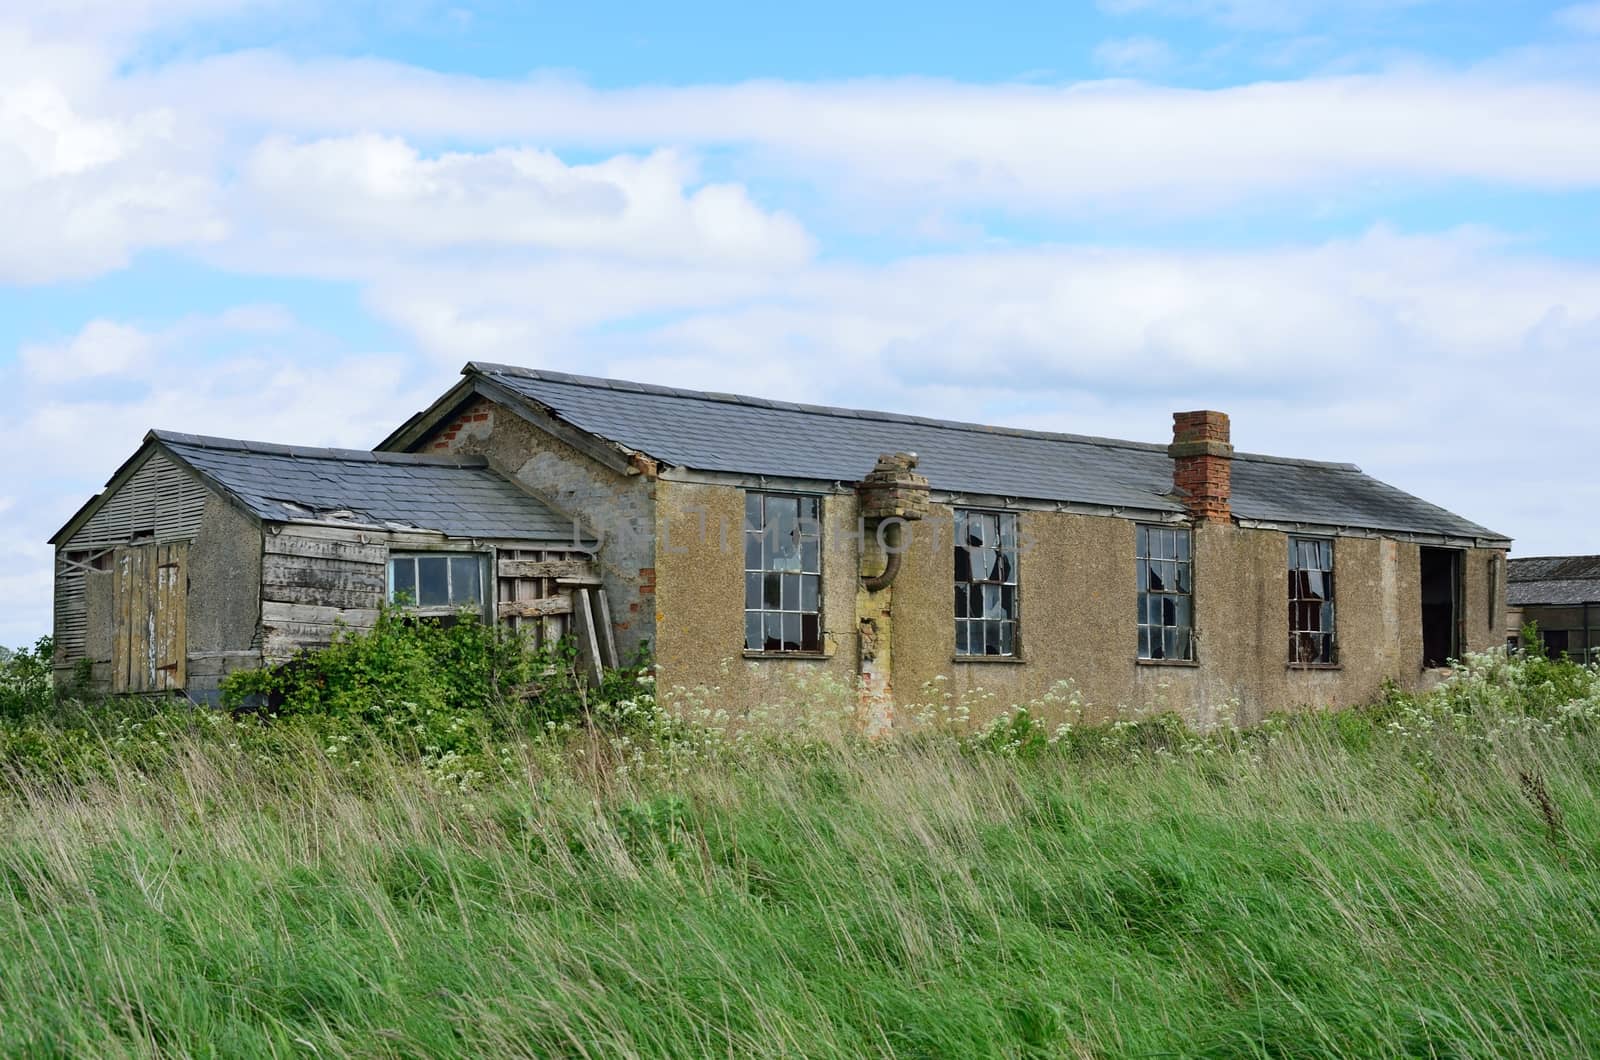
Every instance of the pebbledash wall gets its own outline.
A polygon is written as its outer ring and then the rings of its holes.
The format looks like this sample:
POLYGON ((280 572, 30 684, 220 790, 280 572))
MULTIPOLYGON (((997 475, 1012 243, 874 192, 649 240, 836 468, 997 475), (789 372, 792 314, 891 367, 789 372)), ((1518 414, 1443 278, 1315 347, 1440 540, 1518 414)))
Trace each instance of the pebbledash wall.
MULTIPOLYGON (((1288 533, 1237 526, 1227 517, 1227 441, 1209 436, 1207 421, 1188 424, 1194 446, 1179 464, 1195 517, 1176 524, 1194 529, 1195 663, 1162 663, 1137 660, 1135 518, 1011 507, 1020 514, 1020 652, 1016 658, 959 659, 955 656, 953 506, 937 494, 927 519, 910 525, 899 577, 871 603, 889 616, 888 644, 872 650, 886 666, 885 710, 903 718, 908 707, 947 693, 994 712, 1039 698, 1065 680, 1079 690, 1085 720, 1104 720, 1148 709, 1171 709, 1198 723, 1255 723, 1271 710, 1350 705, 1373 700, 1387 678, 1412 688, 1424 682, 1419 544, 1373 532, 1307 528, 1306 534, 1333 538, 1339 663, 1324 669, 1289 664, 1288 533)), ((878 572, 882 556, 859 532, 857 494, 836 483, 774 483, 771 492, 805 492, 823 496, 822 651, 814 655, 768 655, 744 650, 742 525, 746 490, 680 469, 618 474, 486 398, 478 398, 409 448, 476 453, 601 534, 604 575, 624 647, 651 646, 662 691, 699 689, 712 707, 738 715, 763 707, 795 707, 808 688, 855 689, 863 664, 861 575, 878 572)), ((1500 549, 1462 548, 1461 639, 1466 651, 1500 645, 1505 590, 1491 572, 1506 554, 1500 549)))
MULTIPOLYGON (((1253 724, 1271 710, 1359 704, 1375 698, 1387 678, 1413 688, 1423 681, 1419 547, 1403 540, 1361 536, 1335 536, 1335 584, 1339 662, 1335 667, 1296 667, 1288 663, 1287 533, 1203 521, 1193 524, 1196 661, 1192 664, 1137 660, 1135 525, 1129 518, 1036 511, 1021 512, 1019 656, 968 659, 955 656, 953 507, 935 503, 927 520, 911 526, 899 576, 887 591, 892 619, 892 700, 898 710, 948 694, 995 711, 1040 698, 1062 680, 1072 681, 1084 704, 1083 720, 1106 720, 1144 709, 1171 708, 1195 722, 1253 724)), ((726 486, 660 483, 659 520, 675 547, 657 556, 660 685, 717 688, 732 709, 783 701, 798 685, 820 679, 851 685, 860 665, 855 586, 861 559, 851 494, 827 496, 824 523, 824 657, 754 657, 742 649, 743 553, 722 546, 720 525, 736 535, 742 519, 744 491, 726 486), (702 512, 711 520, 712 533, 698 533, 702 512)), ((1501 643, 1487 572, 1499 550, 1466 549, 1463 573, 1463 637, 1466 650, 1485 650, 1501 643)))

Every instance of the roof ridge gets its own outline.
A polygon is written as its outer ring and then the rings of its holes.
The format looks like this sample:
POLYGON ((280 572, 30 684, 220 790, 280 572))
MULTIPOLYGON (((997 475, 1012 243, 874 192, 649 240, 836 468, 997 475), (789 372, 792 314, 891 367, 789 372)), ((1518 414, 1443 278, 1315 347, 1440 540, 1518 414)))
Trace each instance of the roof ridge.
POLYGON ((479 456, 382 452, 367 450, 304 446, 192 434, 181 432, 153 429, 148 432, 146 441, 155 440, 170 446, 174 445, 218 451, 251 453, 261 455, 287 456, 296 459, 400 464, 415 466, 447 466, 467 469, 488 467, 487 460, 479 456))
MULTIPOLYGON (((1168 446, 1164 444, 1068 433, 999 426, 882 411, 792 402, 723 392, 705 391, 472 360, 463 368, 463 374, 504 375, 547 382, 632 393, 640 393, 826 416, 911 424, 973 433, 1031 438, 1166 454, 1168 446)), ((1233 459, 1297 466, 1315 467, 1360 473, 1360 468, 1352 463, 1321 461, 1236 451, 1233 459)))

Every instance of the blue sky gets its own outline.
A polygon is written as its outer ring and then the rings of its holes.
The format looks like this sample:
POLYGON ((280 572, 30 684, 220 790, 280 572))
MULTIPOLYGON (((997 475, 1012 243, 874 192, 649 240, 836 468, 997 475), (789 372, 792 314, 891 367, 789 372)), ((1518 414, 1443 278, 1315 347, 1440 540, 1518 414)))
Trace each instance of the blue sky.
POLYGON ((26 642, 49 628, 50 534, 156 426, 305 443, 369 445, 442 390, 469 358, 1158 441, 1178 408, 1230 411, 1242 449, 1358 462, 1374 474, 1515 537, 1519 554, 1593 551, 1600 435, 1591 412, 1600 335, 1600 5, 1380 0, 1104 0, 1075 4, 573 5, 282 0, 12 0, 0 26, 0 396, 18 455, 0 476, 0 644, 26 642))

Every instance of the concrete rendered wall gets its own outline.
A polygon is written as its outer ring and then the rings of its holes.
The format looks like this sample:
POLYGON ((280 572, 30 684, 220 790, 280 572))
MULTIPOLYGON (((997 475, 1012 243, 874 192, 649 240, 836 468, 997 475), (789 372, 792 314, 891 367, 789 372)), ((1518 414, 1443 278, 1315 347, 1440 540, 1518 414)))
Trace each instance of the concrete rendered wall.
MULTIPOLYGON (((1271 711, 1353 705, 1374 699, 1387 677, 1411 687, 1423 681, 1419 548, 1391 539, 1337 537, 1334 552, 1340 664, 1330 670, 1288 666, 1287 534, 1207 522, 1195 528, 1195 595, 1198 661, 1194 666, 1138 663, 1133 521, 1120 518, 1031 511, 1021 513, 1021 661, 954 659, 952 508, 935 504, 927 520, 911 526, 911 542, 891 593, 893 686, 901 724, 919 703, 966 699, 975 719, 1042 697, 1063 679, 1073 682, 1084 705, 1083 721, 1107 720, 1151 709, 1175 709, 1194 722, 1254 724, 1271 711)), ((662 685, 716 688, 715 705, 736 712, 788 699, 798 678, 852 684, 858 659, 854 586, 858 560, 852 495, 829 497, 824 542, 824 620, 830 658, 748 658, 742 647, 743 561, 736 532, 742 520, 743 491, 730 487, 662 482, 658 488, 658 536, 684 551, 658 554, 658 627, 662 685), (718 527, 728 526, 730 547, 722 549, 718 527), (703 511, 709 531, 696 532, 703 511)), ((1463 619, 1468 650, 1498 646, 1504 587, 1488 600, 1490 550, 1468 550, 1463 563, 1463 619)))
POLYGON ((484 456, 496 470, 514 479, 557 510, 578 515, 586 528, 602 537, 599 561, 621 655, 625 658, 656 639, 655 571, 656 481, 643 474, 624 474, 615 472, 490 401, 478 398, 453 420, 416 446, 418 452, 456 452, 484 456))
POLYGON ((744 650, 744 490, 724 486, 662 481, 657 483, 656 627, 659 688, 671 698, 673 688, 708 690, 707 703, 741 718, 760 708, 803 702, 802 684, 820 689, 818 696, 842 705, 853 701, 858 645, 855 615, 857 572, 856 543, 850 532, 857 518, 854 494, 830 494, 823 500, 822 607, 824 653, 819 657, 749 657, 744 650))

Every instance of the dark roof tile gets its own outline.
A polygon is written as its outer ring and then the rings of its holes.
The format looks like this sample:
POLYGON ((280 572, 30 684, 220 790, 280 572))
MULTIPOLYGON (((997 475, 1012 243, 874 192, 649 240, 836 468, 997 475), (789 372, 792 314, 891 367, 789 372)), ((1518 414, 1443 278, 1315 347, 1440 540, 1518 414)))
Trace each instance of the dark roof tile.
POLYGON ((571 542, 572 521, 491 470, 481 458, 387 453, 280 445, 155 431, 150 436, 175 456, 234 496, 260 519, 291 523, 349 510, 359 521, 437 531, 449 536, 511 538, 533 541, 571 542))

